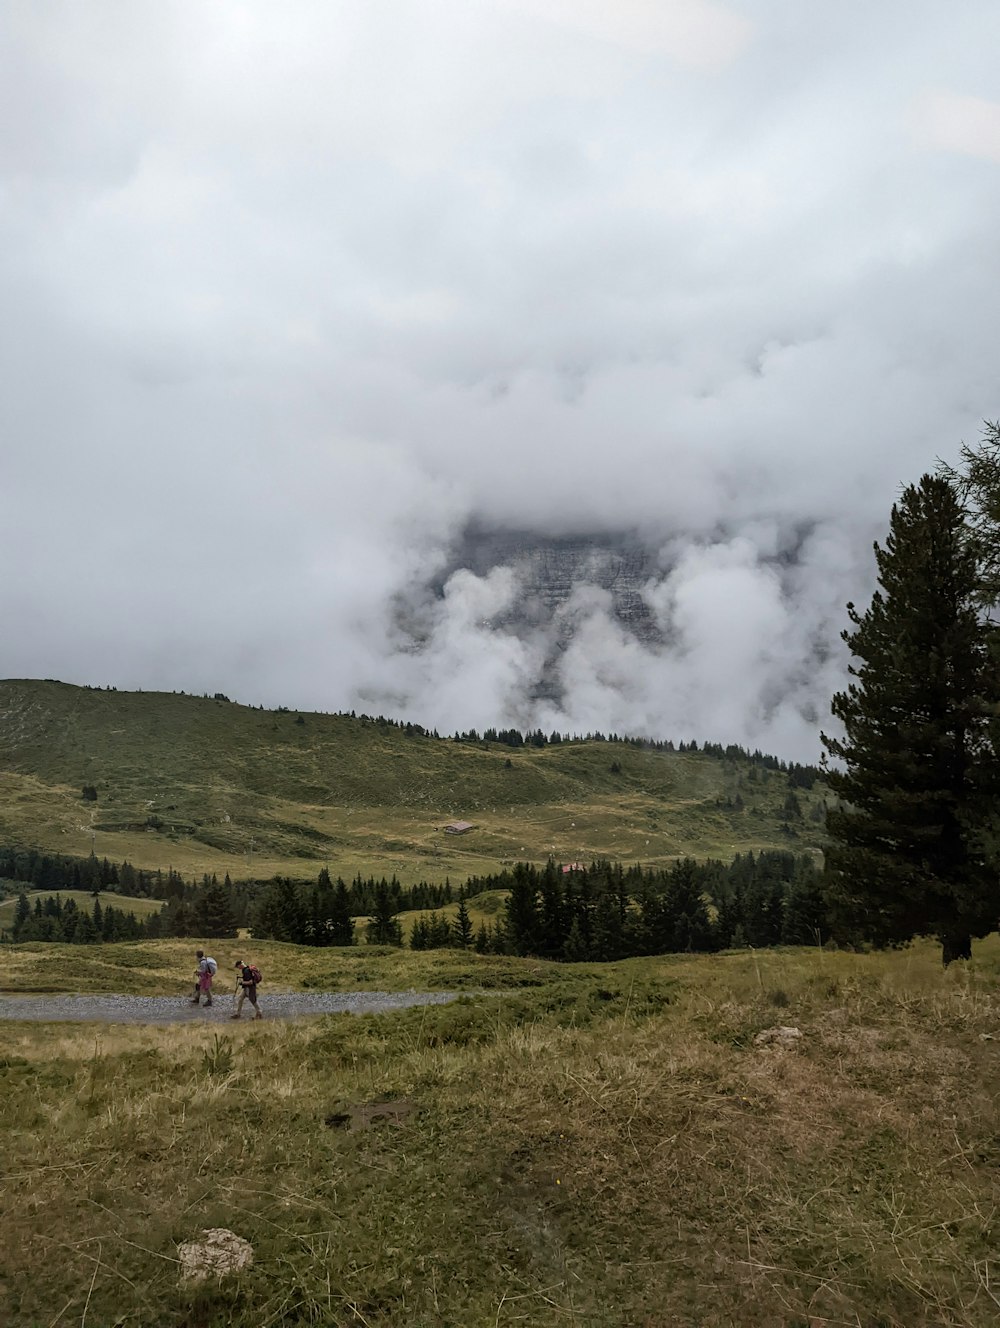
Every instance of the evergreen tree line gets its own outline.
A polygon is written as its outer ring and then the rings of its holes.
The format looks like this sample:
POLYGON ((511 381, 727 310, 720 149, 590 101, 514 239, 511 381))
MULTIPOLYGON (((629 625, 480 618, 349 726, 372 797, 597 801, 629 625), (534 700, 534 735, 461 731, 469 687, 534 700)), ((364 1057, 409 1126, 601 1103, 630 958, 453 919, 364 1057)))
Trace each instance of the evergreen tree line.
POLYGON ((496 743, 514 748, 529 746, 539 748, 549 745, 591 742, 618 744, 641 750, 701 754, 714 759, 746 764, 753 768, 786 773, 790 786, 808 789, 823 776, 818 766, 785 761, 757 750, 751 751, 736 744, 725 745, 712 742, 685 741, 660 740, 594 732, 581 735, 565 735, 555 731, 548 735, 539 729, 523 735, 517 730, 498 730, 489 728, 480 735, 475 729, 453 735, 452 741, 486 745, 496 743))
POLYGON ((468 881, 477 890, 509 890, 505 911, 490 928, 484 923, 474 932, 466 905, 466 890, 459 891, 459 911, 454 921, 433 911, 416 919, 409 944, 414 949, 472 945, 478 951, 557 959, 610 960, 645 954, 692 951, 707 952, 746 945, 815 944, 830 939, 820 873, 810 857, 779 851, 737 856, 732 863, 681 861, 670 868, 652 869, 601 862, 567 872, 551 860, 543 869, 524 862, 503 873, 468 881))
MULTIPOLYGON (((606 960, 667 951, 712 951, 732 946, 813 943, 826 939, 828 922, 819 893, 820 875, 808 855, 768 852, 737 856, 731 864, 685 860, 668 869, 646 869, 602 861, 566 873, 552 860, 542 869, 526 862, 494 875, 471 878, 458 892, 458 913, 453 921, 435 911, 423 911, 413 927, 409 945, 415 949, 456 946, 492 952, 562 959, 606 960), (507 906, 492 928, 473 929, 466 900, 486 890, 509 890, 507 906)), ((31 904, 24 892, 19 895, 10 939, 82 943, 174 937, 235 938, 240 928, 249 928, 256 938, 319 946, 347 946, 357 942, 353 899, 366 902, 364 939, 371 944, 402 946, 404 940, 398 915, 408 904, 407 894, 393 881, 355 878, 350 886, 324 869, 310 886, 279 876, 262 886, 205 876, 200 884, 188 884, 158 912, 142 919, 96 900, 91 911, 56 895, 31 904)), ((442 886, 430 901, 439 905, 451 902, 442 886)))
MULTIPOLYGON (((414 923, 409 943, 414 950, 453 946, 516 955, 604 960, 671 951, 710 951, 742 945, 814 944, 829 938, 828 920, 820 892, 821 875, 810 856, 776 851, 738 855, 732 863, 683 861, 670 868, 650 869, 601 861, 566 873, 552 860, 543 869, 525 862, 497 874, 469 878, 457 893, 458 909, 454 921, 426 906, 414 923), (474 932, 466 901, 487 890, 510 891, 504 912, 490 931, 484 926, 474 932)), ((356 877, 350 886, 324 869, 313 886, 277 876, 263 887, 244 915, 254 937, 314 946, 343 946, 357 943, 355 917, 368 917, 363 938, 370 944, 402 946, 404 939, 398 913, 411 909, 410 894, 395 880, 356 877)), ((199 906, 207 894, 194 898, 193 925, 175 934, 216 935, 199 906)), ((428 900, 439 906, 452 901, 449 885, 428 900)), ((182 923, 175 907, 171 918, 182 923)))
MULTIPOLYGON (((88 858, 42 854, 36 851, 1 848, 0 853, 0 881, 21 882, 30 885, 32 892, 70 890, 98 893, 107 890, 132 897, 191 903, 194 896, 216 882, 216 876, 203 876, 201 883, 188 882, 174 869, 152 871, 137 869, 126 860, 119 864, 91 854, 88 858)), ((365 916, 373 911, 375 896, 380 886, 387 887, 396 902, 397 911, 439 907, 454 901, 450 881, 438 885, 422 881, 404 887, 396 877, 376 879, 373 874, 364 879, 359 872, 347 887, 352 916, 365 916)), ((249 879, 237 881, 233 888, 253 896, 262 883, 249 879)), ((311 889, 311 882, 299 881, 300 888, 311 889)), ((233 883, 226 874, 227 888, 233 883)), ((238 925, 246 925, 244 916, 238 925)))
MULTIPOLYGON (((264 887, 252 915, 251 925, 255 937, 288 941, 305 945, 350 945, 356 943, 354 918, 366 916, 365 939, 372 944, 402 945, 402 928, 397 916, 400 912, 440 907, 453 902, 452 884, 432 885, 422 882, 410 888, 401 886, 397 878, 362 878, 359 873, 348 886, 340 876, 334 881, 324 867, 314 885, 297 883, 288 878, 276 877, 264 887)), ((491 888, 487 877, 460 890, 461 909, 467 895, 491 888)))
MULTIPOLYGON (((547 734, 541 729, 525 732, 513 728, 501 729, 489 727, 481 732, 473 728, 453 733, 449 741, 489 746, 494 743, 515 749, 524 747, 543 748, 550 745, 598 742, 623 745, 642 750, 702 754, 714 759, 738 762, 787 774, 790 785, 809 789, 824 774, 816 765, 785 761, 756 749, 752 751, 737 744, 710 742, 663 740, 595 731, 582 734, 566 734, 556 731, 547 734)), ((349 712, 338 712, 339 716, 384 730, 397 729, 405 735, 443 740, 437 729, 429 730, 418 724, 382 716, 359 715, 353 710, 349 712)))
POLYGON ((36 899, 33 908, 25 893, 18 895, 10 940, 17 942, 40 941, 83 944, 90 943, 138 940, 148 935, 148 929, 131 910, 127 912, 113 906, 103 906, 96 898, 91 909, 81 908, 74 899, 62 900, 59 895, 36 899))
POLYGON ((99 860, 93 853, 85 858, 0 847, 0 880, 29 883, 32 890, 81 890, 93 893, 108 890, 135 897, 164 899, 183 889, 183 879, 175 872, 149 871, 135 868, 126 860, 121 863, 110 862, 107 857, 99 860))
MULTIPOLYGON (((739 855, 730 863, 684 859, 667 868, 645 868, 602 861, 566 872, 552 860, 541 869, 523 862, 495 879, 492 887, 510 890, 503 915, 490 930, 482 923, 474 939, 476 950, 553 959, 610 961, 640 955, 676 952, 711 952, 741 946, 769 947, 781 944, 819 944, 831 938, 822 891, 822 874, 809 856, 775 851, 739 855)), ((449 944, 464 944, 454 923, 449 944)))
MULTIPOLYGON (((668 868, 645 868, 600 861, 567 872, 551 859, 542 869, 527 862, 493 875, 470 878, 458 892, 458 911, 453 920, 435 910, 423 911, 413 926, 408 944, 416 950, 458 946, 484 952, 569 960, 609 960, 665 952, 710 952, 743 945, 818 944, 831 938, 830 923, 822 893, 822 874, 809 855, 774 851, 737 855, 731 863, 685 859, 668 868), (504 912, 489 929, 484 923, 474 930, 466 900, 487 890, 509 891, 504 912)), ((254 915, 253 935, 309 945, 347 945, 355 943, 349 886, 322 873, 317 885, 307 890, 279 877, 267 886, 254 915)), ((400 893, 384 878, 373 886, 364 938, 371 944, 402 945, 400 893)))

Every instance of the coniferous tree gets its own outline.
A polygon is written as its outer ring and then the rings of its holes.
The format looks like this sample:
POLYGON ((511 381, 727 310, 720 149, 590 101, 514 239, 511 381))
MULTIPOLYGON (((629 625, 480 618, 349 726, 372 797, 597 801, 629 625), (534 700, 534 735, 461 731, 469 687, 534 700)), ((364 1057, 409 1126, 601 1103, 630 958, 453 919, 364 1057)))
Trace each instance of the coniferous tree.
POLYGON ((673 924, 662 884, 657 885, 650 879, 643 883, 639 896, 641 915, 640 933, 642 950, 646 953, 655 954, 666 953, 673 949, 673 924))
POLYGON ((817 945, 827 938, 825 901, 822 896, 820 873, 810 864, 803 864, 796 872, 785 893, 780 938, 783 945, 817 945))
POLYGON ((473 929, 466 901, 464 890, 459 890, 459 898, 458 911, 453 927, 453 934, 454 942, 459 948, 468 949, 473 943, 473 929))
POLYGON ((367 939, 370 944, 402 946, 402 928, 396 917, 397 909, 396 904, 388 884, 383 879, 376 888, 373 915, 367 929, 367 939))
POLYGON ((627 909, 627 897, 623 892, 623 880, 616 877, 609 863, 592 863, 588 873, 593 889, 593 911, 591 937, 591 958, 603 961, 612 961, 622 957, 627 953, 631 938, 626 935, 627 909))
POLYGON ((13 929, 14 939, 19 939, 22 932, 31 915, 31 906, 26 893, 22 890, 18 895, 15 910, 13 929))
POLYGON ((540 909, 538 913, 538 953, 545 958, 553 958, 561 955, 568 928, 565 919, 564 895, 562 886, 561 875, 554 862, 550 858, 539 879, 540 895, 540 909))
POLYGON ((565 915, 568 921, 567 944, 575 923, 580 943, 588 958, 594 957, 593 939, 595 907, 594 889, 588 871, 575 870, 566 874, 566 892, 565 915))
POLYGON ((787 885, 794 869, 794 857, 790 854, 762 852, 755 859, 753 854, 748 855, 751 874, 743 894, 741 919, 746 943, 755 947, 767 947, 779 944, 781 940, 787 885))
POLYGON ((428 941, 429 928, 427 919, 422 915, 415 920, 411 930, 410 939, 410 948, 415 951, 425 950, 429 948, 428 941))
POLYGON ((275 877, 270 883, 259 905, 253 929, 254 935, 262 938, 303 944, 306 936, 307 917, 294 882, 288 878, 275 877))
POLYGON ((908 487, 893 510, 885 549, 875 546, 880 587, 864 615, 847 605, 854 630, 842 633, 855 659, 850 670, 855 681, 833 699, 832 711, 845 727, 843 737, 822 736, 828 753, 844 763, 827 774, 831 789, 842 801, 826 817, 832 843, 827 855, 830 904, 841 923, 880 945, 905 943, 916 935, 933 934, 941 940, 943 962, 971 955, 971 939, 994 930, 1000 910, 1000 884, 986 857, 985 838, 997 782, 997 762, 989 737, 988 710, 997 690, 989 663, 989 634, 976 609, 977 565, 958 495, 948 478, 924 476, 919 485, 908 487))
POLYGON ((667 909, 672 920, 674 933, 672 949, 679 952, 704 951, 712 949, 714 939, 707 905, 702 892, 703 874, 692 859, 684 859, 675 863, 670 873, 667 895, 667 909))
POLYGON ((976 558, 977 576, 976 598, 981 607, 994 611, 1000 602, 1000 421, 985 421, 980 443, 974 446, 962 445, 960 466, 955 468, 942 464, 939 470, 957 492, 965 507, 971 546, 976 558))
POLYGON ((62 923, 64 939, 69 943, 76 942, 76 930, 79 917, 79 911, 75 900, 69 899, 63 907, 62 923))
POLYGON ((332 917, 334 902, 334 890, 328 869, 324 867, 319 873, 316 885, 312 888, 309 901, 309 915, 307 926, 308 943, 318 946, 325 946, 331 944, 332 917))
POLYGON ((587 942, 583 934, 580 917, 576 916, 573 920, 563 947, 563 958, 569 962, 579 962, 587 960, 590 956, 587 942))
POLYGON ((236 922, 231 901, 231 891, 216 881, 209 884, 194 906, 196 930, 207 938, 236 938, 236 922))
MULTIPOLYGON (((976 446, 962 446, 961 465, 956 469, 942 465, 940 470, 953 484, 965 506, 971 544, 976 560, 978 578, 975 596, 978 607, 993 627, 987 641, 995 674, 1000 677, 1000 632, 996 628, 1000 613, 1000 420, 984 421, 981 441, 976 446)), ((993 749, 1000 752, 1000 706, 994 705, 990 727, 993 749)), ((989 837, 988 848, 995 866, 1000 859, 1000 836, 994 828, 989 837)))
POLYGON ((91 892, 97 901, 102 888, 100 864, 92 851, 90 855, 81 868, 80 888, 91 892))
POLYGON ((736 944, 737 931, 741 938, 745 936, 743 924, 743 892, 742 885, 738 884, 733 888, 728 889, 721 897, 716 897, 717 904, 716 931, 720 948, 729 948, 736 944))
POLYGON ((337 946, 351 946, 355 944, 355 924, 350 909, 350 899, 348 890, 344 881, 338 877, 334 890, 329 919, 329 944, 337 946))
MULTIPOLYGON (((190 908, 186 902, 175 898, 169 911, 165 910, 165 930, 169 930, 169 934, 179 937, 193 936, 198 934, 194 919, 190 908)), ((264 931, 263 935, 268 935, 264 931)))
POLYGON ((516 863, 512 874, 510 893, 506 902, 506 935, 511 953, 519 955, 533 955, 538 953, 539 918, 537 902, 538 886, 537 873, 533 867, 525 863, 516 863))
POLYGON ((86 944, 95 942, 100 939, 100 935, 95 926, 91 914, 81 911, 76 925, 74 937, 76 942, 86 944))

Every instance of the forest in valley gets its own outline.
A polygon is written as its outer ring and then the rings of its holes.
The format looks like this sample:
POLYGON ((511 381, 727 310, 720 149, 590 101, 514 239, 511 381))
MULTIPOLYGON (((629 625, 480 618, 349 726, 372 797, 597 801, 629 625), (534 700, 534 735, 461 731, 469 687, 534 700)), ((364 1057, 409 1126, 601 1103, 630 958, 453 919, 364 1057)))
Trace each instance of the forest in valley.
POLYGON ((267 882, 220 880, 184 882, 177 873, 151 873, 93 858, 81 862, 29 854, 0 856, 0 870, 8 880, 31 882, 34 898, 19 889, 5 940, 85 943, 181 936, 230 939, 246 928, 257 938, 314 946, 344 946, 360 942, 424 949, 454 946, 492 953, 572 960, 607 960, 672 951, 708 952, 747 945, 818 944, 830 939, 819 868, 808 854, 774 851, 736 855, 732 862, 681 860, 668 869, 595 862, 589 864, 519 863, 501 873, 469 878, 462 885, 420 883, 406 888, 395 878, 356 877, 349 883, 323 869, 312 883, 278 877, 267 882), (101 899, 107 893, 165 900, 163 908, 143 915, 101 899), (504 898, 491 921, 474 924, 469 905, 479 897, 498 893, 504 898), (81 889, 93 897, 89 906, 77 902, 81 889), (399 915, 411 914, 407 935, 399 915))

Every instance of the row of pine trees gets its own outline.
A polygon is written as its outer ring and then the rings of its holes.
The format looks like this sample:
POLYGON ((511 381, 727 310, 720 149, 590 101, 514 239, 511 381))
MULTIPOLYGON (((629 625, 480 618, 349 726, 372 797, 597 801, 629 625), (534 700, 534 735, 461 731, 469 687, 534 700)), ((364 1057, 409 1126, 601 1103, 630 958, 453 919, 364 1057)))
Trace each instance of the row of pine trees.
MULTIPOLYGON (((778 851, 739 855, 730 863, 683 860, 669 868, 645 869, 603 861, 566 869, 551 860, 542 869, 525 862, 495 875, 470 878, 458 891, 455 917, 437 911, 450 901, 451 887, 440 887, 413 923, 407 942, 415 950, 454 946, 488 952, 571 960, 612 960, 637 955, 675 951, 706 952, 742 945, 814 944, 830 938, 819 873, 810 856, 778 851), (485 891, 507 891, 506 902, 491 924, 473 927, 467 902, 485 891)), ((363 918, 363 939, 372 944, 401 946, 405 940, 399 916, 410 898, 397 881, 356 878, 350 886, 324 869, 311 885, 280 876, 262 885, 208 878, 168 901, 164 909, 143 919, 95 899, 90 911, 56 895, 30 905, 26 893, 19 895, 10 939, 83 943, 179 936, 234 939, 242 927, 258 938, 315 946, 351 946, 359 940, 357 918, 363 918)))

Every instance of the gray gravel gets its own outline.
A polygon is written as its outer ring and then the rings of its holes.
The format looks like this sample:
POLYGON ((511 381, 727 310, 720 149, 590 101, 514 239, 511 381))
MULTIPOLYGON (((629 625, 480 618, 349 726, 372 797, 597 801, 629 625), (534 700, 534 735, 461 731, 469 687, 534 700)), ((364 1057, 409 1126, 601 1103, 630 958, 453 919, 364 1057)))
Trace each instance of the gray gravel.
MULTIPOLYGON (((73 1021, 155 1024, 186 1023, 227 1023, 236 1007, 228 995, 216 996, 211 1007, 195 1006, 184 996, 68 995, 0 996, 0 1021, 23 1020, 52 1022, 73 1021)), ((456 999, 457 993, 430 993, 413 991, 394 993, 368 991, 338 994, 314 992, 260 994, 259 1001, 265 1019, 289 1019, 335 1013, 376 1013, 414 1006, 446 1003, 456 999)), ((253 1008, 245 1002, 241 1019, 246 1022, 253 1018, 253 1008)))

